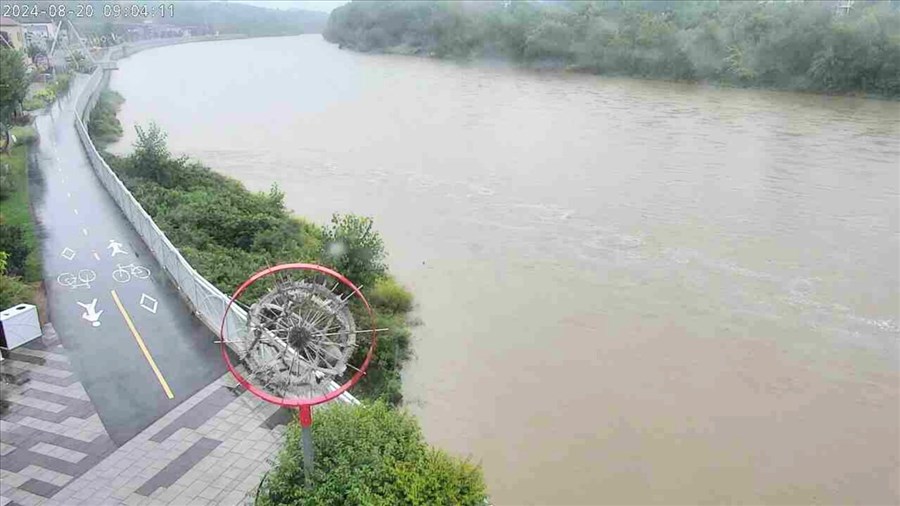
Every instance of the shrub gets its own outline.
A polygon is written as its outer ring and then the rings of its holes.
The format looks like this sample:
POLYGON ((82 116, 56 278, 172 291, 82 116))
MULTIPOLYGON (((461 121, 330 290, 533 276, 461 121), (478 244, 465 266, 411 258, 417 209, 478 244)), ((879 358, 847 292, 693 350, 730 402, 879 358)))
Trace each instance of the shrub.
POLYGON ((44 108, 47 104, 43 99, 36 97, 29 97, 23 101, 22 107, 28 111, 32 111, 44 108))
POLYGON ((9 274, 16 276, 21 276, 25 274, 26 264, 26 260, 29 254, 30 250, 25 240, 25 233, 22 227, 7 224, 0 220, 0 250, 7 252, 7 260, 6 267, 9 274))
MULTIPOLYGON (((371 322, 367 313, 355 305, 352 310, 359 329, 385 328, 389 330, 378 332, 378 343, 375 354, 364 376, 354 389, 354 395, 363 398, 380 400, 398 406, 402 401, 402 367, 411 355, 410 347, 412 332, 404 314, 392 314, 375 309, 375 323, 371 322)), ((370 333, 357 335, 359 344, 352 359, 352 363, 361 363, 370 345, 370 333)), ((348 377, 341 380, 347 380, 353 371, 347 371, 348 377)))
POLYGON ((23 146, 16 146, 7 154, 0 155, 0 185, 2 189, 0 204, 0 250, 10 252, 9 269, 14 275, 23 276, 26 283, 42 279, 39 247, 33 217, 31 211, 27 172, 27 148, 23 146))
POLYGON ((316 454, 311 486, 307 487, 303 471, 300 427, 295 423, 289 427, 285 444, 277 464, 261 488, 258 505, 342 505, 348 504, 471 505, 486 505, 486 490, 480 466, 451 456, 442 451, 428 446, 414 417, 403 411, 392 409, 382 402, 366 406, 337 404, 315 411, 312 432, 316 454))
POLYGON ((0 309, 4 310, 16 304, 23 303, 34 303, 33 289, 27 284, 23 282, 17 277, 4 274, 0 274, 0 309))
POLYGON ((367 295, 369 302, 381 311, 388 311, 392 313, 406 313, 412 310, 413 302, 413 295, 391 277, 384 277, 377 280, 374 286, 367 295))
POLYGON ((331 223, 324 231, 325 238, 324 247, 321 253, 321 262, 335 268, 358 286, 370 286, 379 278, 384 276, 386 272, 386 266, 384 262, 386 256, 382 239, 373 229, 373 220, 368 217, 334 214, 331 223))
POLYGON ((19 279, 15 277, 7 275, 8 262, 9 254, 4 251, 0 251, 0 310, 4 310, 16 304, 25 302, 29 303, 33 302, 33 291, 30 286, 24 283, 19 279))
POLYGON ((41 109, 53 103, 59 95, 65 93, 70 88, 71 77, 71 73, 64 73, 57 76, 55 80, 42 89, 37 91, 30 97, 24 100, 23 107, 26 110, 34 110, 41 109))
POLYGON ((124 100, 121 95, 113 91, 105 90, 100 95, 96 105, 91 112, 88 124, 88 131, 91 137, 98 145, 102 146, 116 141, 122 136, 123 132, 121 124, 116 116, 116 114, 124 100))

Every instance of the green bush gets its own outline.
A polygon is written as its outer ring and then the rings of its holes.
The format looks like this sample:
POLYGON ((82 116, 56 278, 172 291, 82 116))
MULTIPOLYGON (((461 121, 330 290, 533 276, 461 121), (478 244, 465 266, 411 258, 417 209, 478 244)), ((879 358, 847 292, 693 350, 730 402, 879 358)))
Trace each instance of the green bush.
POLYGON ((34 289, 29 285, 23 282, 17 277, 4 274, 0 274, 0 309, 4 310, 16 304, 23 303, 34 303, 34 289))
POLYGON ((50 85, 54 90, 56 95, 63 94, 69 90, 72 76, 71 73, 64 73, 58 75, 54 81, 50 85))
POLYGON ((8 273, 14 276, 20 276, 24 275, 26 267, 26 263, 30 250, 25 240, 25 233, 22 227, 7 224, 0 219, 0 251, 4 251, 7 255, 6 268, 8 273))
POLYGON ((394 313, 407 313, 411 311, 413 307, 413 295, 391 277, 384 277, 377 280, 373 288, 367 293, 367 297, 370 303, 381 311, 385 310, 394 313))
POLYGON ((324 229, 324 248, 321 254, 321 260, 324 264, 335 268, 358 286, 370 286, 379 278, 384 276, 387 268, 384 262, 386 256, 382 239, 373 229, 373 220, 368 217, 335 214, 332 218, 331 224, 324 229))
MULTIPOLYGON (((361 398, 382 400, 393 405, 399 405, 402 401, 402 368, 411 355, 411 333, 410 325, 405 314, 392 314, 375 307, 375 322, 371 321, 367 313, 356 304, 352 309, 358 327, 362 329, 377 328, 387 328, 388 330, 377 333, 378 341, 375 354, 367 369, 366 374, 354 388, 353 394, 361 398)), ((370 345, 370 334, 360 334, 357 338, 360 343, 355 352, 352 363, 361 363, 370 345)), ((347 380, 354 371, 347 370, 347 380)))
POLYGON ((125 99, 121 95, 113 91, 106 90, 101 93, 95 106, 90 115, 90 120, 88 123, 88 130, 91 137, 98 146, 103 146, 117 141, 123 135, 123 129, 116 115, 125 99))
POLYGON ((31 213, 27 171, 27 146, 16 146, 7 154, 0 154, 0 198, 0 239, 1 249, 12 253, 9 266, 11 272, 23 276, 26 282, 38 281, 42 279, 40 252, 33 217, 31 213))
POLYGON ((30 97, 24 100, 23 107, 26 110, 34 110, 41 109, 48 106, 54 102, 58 96, 67 92, 70 86, 71 78, 71 73, 64 73, 58 75, 54 80, 45 87, 37 91, 30 97))
POLYGON ((28 111, 32 111, 44 108, 49 104, 42 99, 34 96, 27 98, 23 101, 22 107, 28 111))
POLYGON ((482 505, 487 503, 486 490, 480 466, 451 456, 442 451, 428 446, 414 417, 403 411, 392 409, 382 402, 366 406, 337 404, 315 411, 312 431, 315 450, 315 467, 310 486, 306 486, 302 462, 301 430, 295 422, 289 427, 285 444, 278 461, 261 488, 258 503, 264 505, 482 505))
POLYGON ((25 100, 22 107, 27 110, 35 110, 44 108, 53 103, 57 96, 55 88, 51 85, 37 91, 30 97, 25 100))
POLYGON ((34 292, 32 287, 24 283, 17 277, 7 275, 9 254, 7 252, 0 250, 0 310, 4 310, 18 303, 34 303, 34 292))

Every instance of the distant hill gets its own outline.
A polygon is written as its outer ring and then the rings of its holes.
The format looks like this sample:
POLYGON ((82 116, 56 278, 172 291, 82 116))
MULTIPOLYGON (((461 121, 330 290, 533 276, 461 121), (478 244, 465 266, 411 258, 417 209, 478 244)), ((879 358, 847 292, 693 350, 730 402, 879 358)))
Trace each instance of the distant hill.
POLYGON ((178 2, 175 6, 175 15, 169 22, 176 25, 211 25, 213 29, 222 33, 243 33, 251 36, 264 35, 290 35, 304 33, 322 33, 328 18, 328 13, 305 10, 278 10, 242 4, 219 2, 210 3, 202 2, 178 2))
MULTIPOLYGON (((328 13, 308 10, 280 10, 229 2, 190 2, 180 1, 174 3, 174 16, 170 18, 153 18, 152 22, 183 26, 202 26, 221 33, 241 33, 250 36, 285 35, 294 35, 304 33, 322 33, 328 18, 328 13)), ((103 16, 104 6, 108 7, 114 3, 107 1, 85 1, 79 3, 93 5, 94 15, 90 18, 71 18, 76 25, 87 32, 96 34, 120 31, 109 26, 121 23, 131 23, 140 22, 140 18, 126 17, 107 17, 103 16)), ((115 2, 124 10, 136 4, 159 8, 160 2, 134 1, 115 2)), ((29 7, 36 6, 38 11, 47 11, 51 3, 55 6, 60 3, 41 0, 28 3, 29 7)), ((57 21, 46 17, 16 18, 21 22, 35 21, 50 22, 57 21)))

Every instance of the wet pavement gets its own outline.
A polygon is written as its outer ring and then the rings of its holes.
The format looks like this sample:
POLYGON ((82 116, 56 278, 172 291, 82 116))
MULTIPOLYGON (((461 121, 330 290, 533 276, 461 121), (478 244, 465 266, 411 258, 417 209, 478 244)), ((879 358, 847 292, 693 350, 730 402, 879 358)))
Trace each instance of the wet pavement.
POLYGON ((259 400, 239 386, 229 374, 223 375, 158 419, 126 443, 119 446, 110 438, 72 367, 68 352, 60 344, 53 325, 46 324, 42 337, 14 350, 0 365, 0 376, 3 380, 0 401, 0 506, 90 506, 136 504, 160 506, 252 504, 256 487, 273 462, 280 446, 285 427, 295 414, 259 400))
POLYGON ((50 316, 71 362, 111 439, 120 445, 225 372, 213 334, 193 316, 178 292, 92 171, 74 127, 74 101, 87 78, 80 75, 73 83, 71 92, 34 121, 41 139, 32 156, 30 172, 32 199, 42 238, 44 273, 50 316))

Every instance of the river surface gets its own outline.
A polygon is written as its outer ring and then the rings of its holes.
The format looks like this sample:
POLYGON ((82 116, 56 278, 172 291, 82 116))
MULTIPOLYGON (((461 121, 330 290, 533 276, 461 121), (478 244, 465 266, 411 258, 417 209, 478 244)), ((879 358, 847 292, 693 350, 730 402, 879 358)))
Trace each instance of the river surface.
POLYGON ((900 295, 900 103, 524 71, 509 68, 346 52, 311 35, 184 45, 148 51, 122 61, 110 84, 127 98, 120 115, 127 133, 115 149, 126 152, 134 138, 132 125, 156 121, 168 134, 171 151, 192 156, 260 191, 277 182, 294 212, 324 223, 334 211, 372 215, 388 246, 392 271, 414 291, 422 324, 415 331, 415 354, 404 376, 405 396, 431 443, 482 462, 495 504, 897 503, 900 499, 900 295))

